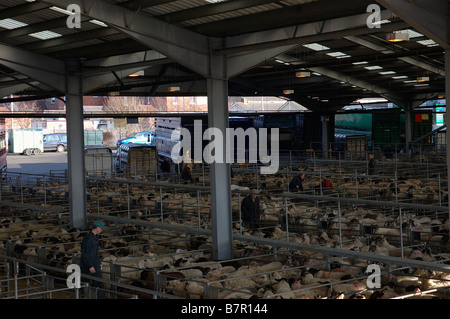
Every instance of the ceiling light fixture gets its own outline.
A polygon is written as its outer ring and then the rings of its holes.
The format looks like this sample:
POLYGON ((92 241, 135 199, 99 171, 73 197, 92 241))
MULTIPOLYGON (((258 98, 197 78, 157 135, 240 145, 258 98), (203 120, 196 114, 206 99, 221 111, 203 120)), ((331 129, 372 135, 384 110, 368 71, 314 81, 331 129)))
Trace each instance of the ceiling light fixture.
POLYGON ((145 71, 141 70, 139 71, 138 71, 134 73, 128 75, 128 77, 137 77, 144 76, 144 72, 145 71))
POLYGON ((393 43, 405 41, 408 41, 409 39, 409 34, 407 33, 398 32, 394 33, 388 33, 386 36, 386 40, 393 43))
POLYGON ((417 82, 427 82, 429 81, 429 77, 423 76, 419 77, 417 77, 417 82))
POLYGON ((300 72, 296 72, 296 76, 297 78, 301 78, 310 77, 311 76, 311 72, 305 71, 298 71, 300 72))

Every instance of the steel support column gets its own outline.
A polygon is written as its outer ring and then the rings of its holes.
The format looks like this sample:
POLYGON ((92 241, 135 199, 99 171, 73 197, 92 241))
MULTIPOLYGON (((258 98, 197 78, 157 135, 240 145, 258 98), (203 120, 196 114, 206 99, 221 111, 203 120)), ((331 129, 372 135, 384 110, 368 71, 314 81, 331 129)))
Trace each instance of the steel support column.
POLYGON ((328 129, 329 117, 327 116, 323 116, 321 117, 322 123, 322 151, 323 153, 322 158, 324 159, 328 159, 329 140, 328 139, 328 129))
POLYGON ((412 114, 413 110, 410 108, 411 104, 407 102, 405 109, 405 151, 407 155, 407 158, 410 158, 411 154, 410 145, 411 140, 412 142, 412 118, 413 120, 412 114))
POLYGON ((80 67, 79 63, 75 62, 67 62, 66 113, 67 136, 68 150, 67 154, 68 160, 68 170, 70 225, 79 229, 87 229, 86 204, 85 177, 84 144, 83 105, 82 77, 79 75, 73 75, 73 72, 79 71, 80 67))
POLYGON ((226 160, 226 145, 225 140, 229 117, 228 110, 228 81, 226 75, 226 58, 222 56, 213 55, 210 60, 211 74, 207 79, 208 109, 208 126, 216 128, 220 130, 224 139, 221 146, 223 149, 223 159, 217 158, 217 150, 216 153, 216 159, 211 165, 210 173, 211 201, 212 239, 213 259, 224 260, 233 258, 232 245, 232 225, 231 192, 230 167, 226 160))
MULTIPOLYGON (((446 76, 445 84, 445 88, 446 110, 446 120, 445 124, 447 124, 447 129, 449 124, 448 107, 448 102, 450 99, 450 76, 446 76)), ((450 139, 447 134, 446 141, 446 156, 447 170, 448 182, 450 186, 450 153, 450 139)), ((450 50, 446 50, 445 53, 445 68, 446 74, 450 74, 450 50)), ((450 200, 449 202, 449 217, 450 215, 450 200)), ((450 233, 450 228, 449 230, 449 235, 450 233)))

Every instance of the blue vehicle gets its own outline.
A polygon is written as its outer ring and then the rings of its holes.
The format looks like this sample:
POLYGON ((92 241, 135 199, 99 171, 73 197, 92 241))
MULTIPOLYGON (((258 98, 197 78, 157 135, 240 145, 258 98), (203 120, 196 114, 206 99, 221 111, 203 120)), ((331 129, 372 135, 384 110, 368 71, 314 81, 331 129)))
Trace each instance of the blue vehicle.
POLYGON ((149 131, 145 132, 139 132, 132 135, 128 137, 123 139, 119 139, 117 142, 117 146, 121 146, 119 145, 124 144, 132 143, 141 144, 154 145, 155 142, 154 137, 154 132, 152 131, 149 131))

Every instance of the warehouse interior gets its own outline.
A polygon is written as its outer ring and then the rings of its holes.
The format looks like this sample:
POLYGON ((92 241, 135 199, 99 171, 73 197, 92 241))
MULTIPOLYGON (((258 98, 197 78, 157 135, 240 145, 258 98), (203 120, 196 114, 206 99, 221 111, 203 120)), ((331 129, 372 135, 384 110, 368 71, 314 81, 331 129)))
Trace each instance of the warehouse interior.
MULTIPOLYGON (((121 1, 45 0, 41 1, 7 0, 0 5, 0 48, 0 90, 3 103, 59 97, 66 102, 68 174, 65 185, 61 179, 34 182, 41 187, 11 184, 2 186, 1 210, 31 212, 33 216, 53 216, 45 221, 85 231, 94 219, 101 219, 112 229, 132 237, 134 250, 158 255, 169 247, 182 249, 189 244, 197 248, 171 258, 178 260, 202 251, 203 243, 193 241, 207 238, 211 268, 216 269, 226 261, 257 258, 263 276, 281 278, 281 264, 289 261, 293 274, 313 264, 323 264, 330 273, 337 263, 334 259, 361 260, 383 263, 387 278, 392 279, 392 268, 424 269, 430 272, 450 273, 450 267, 444 262, 405 257, 406 251, 418 254, 431 249, 445 261, 448 250, 448 141, 441 163, 408 161, 414 115, 423 102, 448 97, 450 82, 444 75, 450 71, 449 1, 379 0, 375 1, 285 0, 232 1, 134 0, 121 1), (322 118, 322 157, 291 158, 274 176, 259 175, 257 167, 238 167, 231 172, 229 164, 223 161, 197 167, 198 185, 164 184, 152 170, 145 179, 86 177, 83 134, 83 100, 86 95, 143 96, 208 96, 208 125, 225 131, 228 125, 228 96, 278 96, 297 102, 322 118), (364 173, 366 161, 327 158, 327 119, 358 99, 381 97, 401 108, 405 115, 406 161, 380 161, 380 177, 364 173), (266 200, 265 226, 260 235, 248 234, 239 222, 239 205, 246 192, 231 190, 235 184, 257 188, 266 200), (392 232, 383 234, 396 249, 390 254, 346 248, 346 239, 362 236, 366 241, 393 225, 392 232), (443 222, 438 243, 420 233, 406 230, 402 219, 411 215, 443 222), (310 193, 294 194, 284 191, 290 178, 306 166, 310 193), (382 223, 376 226, 342 226, 344 207, 359 220, 383 213, 382 223), (341 186, 339 195, 315 188, 326 174, 341 186), (310 227, 323 235, 312 245, 304 236, 310 227), (332 246, 319 244, 332 234, 336 236, 332 246), (408 184, 408 179, 421 180, 420 184, 408 184), (33 193, 28 203, 23 197, 33 193), (437 194, 425 192, 433 187, 437 194), (142 204, 136 212, 131 206, 142 204)), ((208 281, 205 274, 181 282, 196 283, 202 292, 171 293, 181 281, 172 279, 173 272, 158 268, 151 291, 154 298, 248 298, 256 294, 254 290, 236 285, 255 275, 244 273, 208 281)), ((118 278, 113 290, 132 286, 123 272, 135 273, 139 259, 144 265, 150 255, 141 255, 133 265, 112 262, 107 284, 118 278)), ((434 280, 443 289, 431 292, 446 298, 446 279, 428 278, 427 284, 434 280)), ((6 235, 4 250, 13 254, 17 243, 6 235)), ((40 251, 27 265, 37 268, 46 252, 40 251)), ((290 291, 263 297, 291 299, 294 293, 290 291)), ((132 295, 149 291, 135 286, 132 295)), ((361 274, 360 266, 352 279, 361 274)), ((346 285, 346 279, 335 283, 346 285)), ((12 118, 20 114, 4 114, 12 118)))

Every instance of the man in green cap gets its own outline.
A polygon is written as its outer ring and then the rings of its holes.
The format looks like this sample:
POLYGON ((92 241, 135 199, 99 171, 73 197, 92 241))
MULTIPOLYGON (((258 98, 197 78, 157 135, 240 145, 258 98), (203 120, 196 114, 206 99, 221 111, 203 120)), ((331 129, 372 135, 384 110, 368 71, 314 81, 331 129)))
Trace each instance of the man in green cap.
POLYGON ((259 198, 257 196, 259 190, 252 189, 250 194, 244 198, 241 204, 242 219, 244 223, 244 226, 252 230, 260 227, 260 215, 261 215, 259 198))
MULTIPOLYGON (((100 221, 95 221, 93 224, 93 228, 86 234, 82 241, 81 246, 81 258, 80 265, 81 273, 87 275, 102 278, 101 267, 101 263, 99 255, 99 235, 105 228, 104 224, 100 221)), ((103 289, 103 283, 99 281, 91 280, 83 278, 82 277, 82 281, 87 282, 93 287, 98 287, 97 299, 104 299, 105 297, 103 289)))

